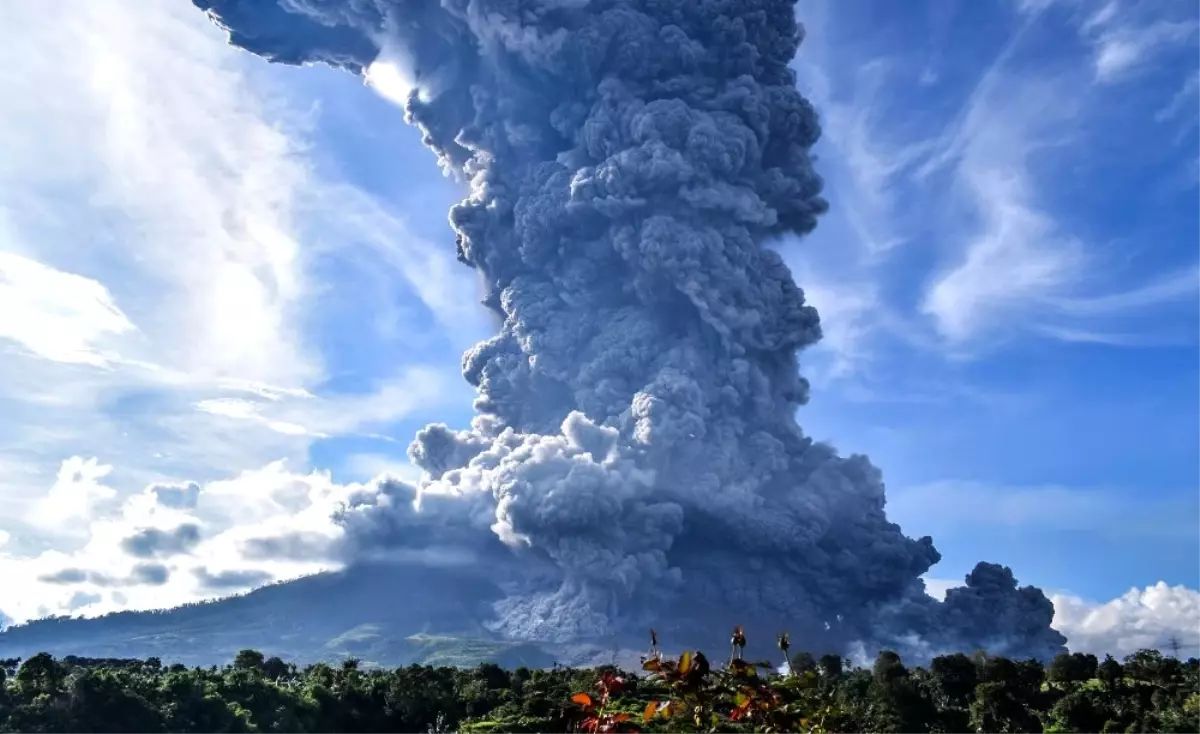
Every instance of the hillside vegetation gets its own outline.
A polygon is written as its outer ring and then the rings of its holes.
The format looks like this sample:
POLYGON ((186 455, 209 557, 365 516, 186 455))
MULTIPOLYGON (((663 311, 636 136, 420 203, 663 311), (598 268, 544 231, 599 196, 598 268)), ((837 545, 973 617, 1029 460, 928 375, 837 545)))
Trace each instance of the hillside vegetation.
POLYGON ((26 660, 0 660, 0 732, 250 732, 396 732, 674 731, 937 732, 1200 732, 1200 660, 1182 661, 1145 649, 1120 661, 1080 654, 1061 655, 1049 665, 981 654, 938 656, 927 668, 906 666, 895 653, 883 651, 870 668, 856 667, 839 657, 796 654, 782 636, 778 661, 748 662, 741 658, 745 638, 736 630, 729 660, 716 664, 699 652, 685 652, 675 660, 660 654, 655 643, 636 674, 614 669, 505 669, 492 663, 466 668, 413 665, 396 669, 368 668, 352 657, 336 665, 321 663, 303 668, 245 649, 224 667, 165 666, 157 659, 91 659, 38 654, 26 660))
POLYGON ((497 594, 485 578, 462 571, 455 575, 434 570, 384 565, 364 565, 263 587, 246 594, 159 611, 125 611, 94 618, 57 617, 32 621, 0 632, 0 658, 29 657, 39 652, 95 658, 159 658, 167 662, 205 667, 230 661, 241 649, 252 647, 295 661, 338 663, 348 657, 390 667, 415 663, 438 665, 472 665, 488 661, 509 667, 550 665, 554 658, 536 646, 498 639, 478 622, 487 617, 487 604, 497 594), (411 594, 412 587, 423 589, 423 594, 411 594))

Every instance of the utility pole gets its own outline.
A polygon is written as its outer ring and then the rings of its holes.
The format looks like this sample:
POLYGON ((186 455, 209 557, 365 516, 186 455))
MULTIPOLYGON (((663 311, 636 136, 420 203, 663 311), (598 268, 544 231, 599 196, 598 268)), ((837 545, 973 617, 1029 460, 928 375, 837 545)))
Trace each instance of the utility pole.
POLYGON ((1182 645, 1177 635, 1172 634, 1168 639, 1165 645, 1171 652, 1172 657, 1179 659, 1179 655, 1182 645))

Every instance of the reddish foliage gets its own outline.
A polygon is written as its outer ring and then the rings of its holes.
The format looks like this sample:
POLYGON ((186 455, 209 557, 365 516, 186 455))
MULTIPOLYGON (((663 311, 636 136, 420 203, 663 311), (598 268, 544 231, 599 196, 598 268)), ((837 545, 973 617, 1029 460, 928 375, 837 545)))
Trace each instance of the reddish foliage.
POLYGON ((612 696, 619 694, 624 688, 624 679, 610 672, 606 672, 594 684, 599 694, 599 702, 595 701, 589 693, 581 692, 573 694, 570 701, 580 706, 585 716, 579 727, 581 731, 597 734, 609 734, 617 732, 639 732, 638 727, 628 723, 632 717, 627 713, 605 713, 612 696))
MULTIPOLYGON (((715 671, 702 652, 685 651, 675 660, 664 657, 658 649, 658 635, 651 629, 651 652, 643 660, 642 667, 650 680, 665 684, 668 692, 667 700, 651 700, 642 711, 642 722, 648 724, 658 717, 669 721, 684 717, 691 722, 676 722, 703 731, 714 731, 725 723, 740 722, 766 732, 802 731, 812 734, 823 732, 831 709, 814 688, 815 674, 795 675, 788 664, 788 675, 782 679, 759 675, 758 668, 775 669, 770 662, 748 662, 741 656, 746 644, 744 629, 737 625, 731 638, 733 653, 727 666, 715 671)), ((586 694, 575 694, 571 701, 582 704, 585 717, 580 726, 581 730, 590 733, 613 732, 638 732, 627 713, 609 714, 604 711, 610 699, 625 688, 625 679, 606 672, 595 685, 600 695, 598 703, 586 694)), ((791 644, 786 632, 777 638, 778 647, 786 656, 791 644)))

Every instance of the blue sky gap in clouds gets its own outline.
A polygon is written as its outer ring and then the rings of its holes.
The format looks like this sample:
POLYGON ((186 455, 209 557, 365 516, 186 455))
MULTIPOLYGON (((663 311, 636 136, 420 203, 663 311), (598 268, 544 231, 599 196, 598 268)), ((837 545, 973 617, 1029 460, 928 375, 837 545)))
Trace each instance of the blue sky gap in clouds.
MULTIPOLYGON (((473 395, 458 375, 461 350, 494 328, 478 309, 475 276, 455 262, 445 210, 462 192, 437 167, 396 107, 345 73, 269 66, 232 50, 198 12, 165 0, 78 0, 52 14, 37 0, 16 0, 0 6, 0 151, 0 415, 0 575, 20 586, 20 601, 0 600, 0 611, 18 620, 62 610, 89 613, 211 596, 201 574, 253 570, 280 578, 316 570, 301 563, 252 564, 237 553, 246 522, 324 532, 318 517, 342 485, 389 471, 412 474, 403 450, 416 429, 433 419, 464 425, 473 395), (205 541, 170 561, 173 573, 163 586, 95 589, 37 578, 86 560, 117 577, 127 561, 115 541, 132 528, 177 521, 145 500, 150 485, 190 480, 229 503, 205 518, 205 541)), ((1053 590, 1069 638, 1130 645, 1130 628, 1195 630, 1200 538, 1197 211, 1200 164, 1197 8, 1188 2, 1035 0, 968 3, 802 2, 798 10, 810 33, 795 64, 801 88, 821 111, 826 134, 817 150, 832 209, 812 236, 778 244, 822 317, 827 338, 801 360, 815 388, 801 425, 845 451, 868 452, 888 480, 891 517, 910 535, 932 534, 945 558, 932 574, 957 581, 979 557, 1011 564, 1021 581, 1053 590), (1096 627, 1099 608, 1118 611, 1109 627, 1096 627)))

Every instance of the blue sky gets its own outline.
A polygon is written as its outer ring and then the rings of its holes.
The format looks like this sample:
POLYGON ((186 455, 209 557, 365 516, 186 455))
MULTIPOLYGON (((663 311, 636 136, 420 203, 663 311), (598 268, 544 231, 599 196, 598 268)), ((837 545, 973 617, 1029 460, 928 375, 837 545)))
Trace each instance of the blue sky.
MULTIPOLYGON (((251 563, 236 550, 250 528, 297 528, 330 533, 326 511, 350 486, 385 470, 415 477, 403 453, 414 431, 432 419, 465 425, 473 393, 459 376, 459 354, 494 327, 479 309, 476 276, 456 263, 445 212, 463 191, 443 176, 386 92, 325 68, 275 68, 229 48, 198 11, 168 0, 73 0, 74 11, 49 13, 38 0, 16 0, 0 7, 0 252, 0 484, 0 576, 16 580, 0 611, 11 618, 167 604, 227 592, 213 574, 252 571, 278 579, 318 569, 300 562, 251 563), (207 530, 202 543, 167 560, 173 574, 162 587, 136 583, 119 541, 134 528, 169 526, 196 517, 207 530), (152 485, 190 482, 215 499, 197 507, 164 507, 152 485), (44 580, 63 567, 92 569, 92 579, 68 584, 44 580)), ((932 534, 945 559, 930 573, 932 589, 957 581, 980 559, 1000 561, 1055 596, 1059 625, 1075 644, 1110 649, 1161 643, 1172 630, 1196 633, 1200 560, 1197 197, 1200 187, 1200 20, 1193 2, 1034 0, 967 3, 800 0, 799 12, 810 33, 795 64, 800 85, 821 111, 826 133, 817 150, 832 209, 811 237, 777 243, 822 317, 827 339, 801 358, 815 389, 801 425, 847 452, 867 452, 886 474, 891 516, 911 535, 932 534)))
POLYGON ((1197 284, 1197 15, 1189 3, 930 3, 904 6, 859 2, 807 6, 810 38, 798 61, 802 81, 826 116, 825 166, 833 212, 816 234, 794 249, 798 272, 811 274, 831 337, 808 362, 824 378, 803 423, 843 449, 869 453, 887 472, 894 516, 909 533, 932 533, 946 556, 937 574, 956 577, 977 557, 1004 559, 1022 580, 1102 598, 1153 577, 1195 587, 1197 578, 1197 284))

